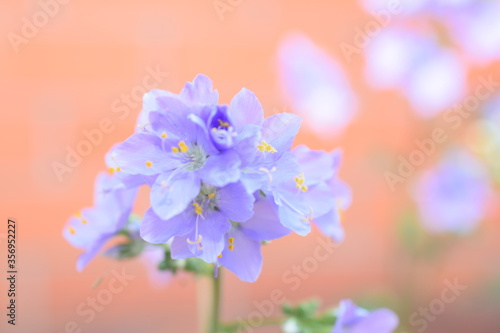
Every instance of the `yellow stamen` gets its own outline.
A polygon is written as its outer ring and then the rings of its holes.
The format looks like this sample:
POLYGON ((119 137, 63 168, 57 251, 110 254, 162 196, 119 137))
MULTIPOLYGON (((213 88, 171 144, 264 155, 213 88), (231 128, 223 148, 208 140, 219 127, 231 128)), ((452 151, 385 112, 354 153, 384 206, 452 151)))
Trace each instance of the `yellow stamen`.
POLYGON ((188 147, 184 141, 180 141, 178 145, 180 149, 180 151, 184 153, 188 151, 188 147))
POLYGON ((304 192, 306 192, 308 189, 307 185, 304 185, 305 180, 304 175, 305 174, 300 174, 294 178, 295 184, 296 182, 296 187, 304 192))
POLYGON ((184 141, 180 141, 178 144, 178 147, 173 147, 171 148, 173 153, 177 153, 182 152, 184 153, 188 151, 190 149, 184 141))
POLYGON ((83 224, 87 224, 88 223, 86 219, 82 219, 81 221, 83 224))
POLYGON ((82 213, 79 211, 77 211, 74 215, 79 218, 83 217, 82 216, 82 213))
POLYGON ((154 164, 150 161, 146 161, 145 163, 147 167, 152 167, 153 165, 154 164))
POLYGON ((231 238, 228 238, 228 242, 232 244, 233 242, 234 244, 234 240, 235 240, 232 236, 231 238))
POLYGON ((222 258, 223 254, 222 256, 222 252, 218 257, 218 258, 222 258))
POLYGON ((262 141, 261 144, 257 145, 258 150, 262 152, 267 152, 265 151, 272 153, 276 153, 277 151, 273 146, 264 141, 262 141))
POLYGON ((72 227, 67 228, 69 229, 70 234, 74 235, 76 232, 74 228, 72 227))
POLYGON ((116 167, 115 171, 120 172, 121 171, 121 167, 116 167))
POLYGON ((221 127, 230 127, 230 124, 227 122, 223 121, 220 119, 218 119, 219 125, 221 127))
POLYGON ((109 168, 108 170, 110 174, 113 174, 115 171, 115 169, 113 168, 109 168))
POLYGON ((168 136, 166 132, 162 132, 161 137, 161 138, 165 138, 164 139, 168 137, 166 136, 168 136))
POLYGON ((229 244, 228 247, 230 251, 233 251, 234 250, 234 246, 236 245, 232 244, 229 244))
POLYGON ((203 210, 201 206, 197 203, 193 203, 193 205, 195 208, 195 210, 196 214, 201 215, 203 212, 203 210))
POLYGON ((199 233, 198 238, 196 241, 192 241, 188 238, 187 237, 187 242, 192 245, 201 243, 202 239, 202 235, 200 234, 199 233))
POLYGON ((209 195, 208 193, 208 198, 211 199, 213 199, 215 197, 215 193, 210 193, 209 195))

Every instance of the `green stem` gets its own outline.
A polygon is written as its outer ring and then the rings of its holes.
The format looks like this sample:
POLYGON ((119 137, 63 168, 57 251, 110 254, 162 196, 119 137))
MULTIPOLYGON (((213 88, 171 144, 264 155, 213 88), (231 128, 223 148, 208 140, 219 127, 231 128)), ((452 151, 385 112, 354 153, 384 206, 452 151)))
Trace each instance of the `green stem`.
POLYGON ((210 312, 211 313, 209 319, 207 333, 220 333, 220 317, 221 295, 221 278, 222 270, 223 269, 219 268, 218 277, 216 278, 213 276, 211 277, 212 281, 212 300, 210 312))

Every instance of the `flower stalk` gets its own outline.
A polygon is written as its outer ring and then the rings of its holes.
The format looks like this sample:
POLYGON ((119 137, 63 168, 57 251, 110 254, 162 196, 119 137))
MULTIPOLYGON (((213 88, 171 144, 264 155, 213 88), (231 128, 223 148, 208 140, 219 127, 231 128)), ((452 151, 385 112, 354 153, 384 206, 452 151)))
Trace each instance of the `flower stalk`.
POLYGON ((207 327, 207 333, 220 333, 220 319, 221 297, 222 287, 221 282, 222 274, 222 270, 223 269, 219 268, 218 275, 216 278, 214 273, 211 278, 212 280, 212 296, 210 314, 207 327))

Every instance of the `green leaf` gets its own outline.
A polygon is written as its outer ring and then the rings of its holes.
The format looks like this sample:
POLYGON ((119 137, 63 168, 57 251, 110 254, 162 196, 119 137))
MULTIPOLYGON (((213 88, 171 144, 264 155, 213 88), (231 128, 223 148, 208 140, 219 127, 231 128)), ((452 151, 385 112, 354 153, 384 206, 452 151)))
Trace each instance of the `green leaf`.
POLYGON ((310 300, 302 303, 294 307, 289 305, 283 305, 283 311, 287 319, 282 326, 285 332, 304 333, 330 333, 335 322, 335 316, 332 308, 322 313, 318 313, 320 302, 316 300, 310 300))

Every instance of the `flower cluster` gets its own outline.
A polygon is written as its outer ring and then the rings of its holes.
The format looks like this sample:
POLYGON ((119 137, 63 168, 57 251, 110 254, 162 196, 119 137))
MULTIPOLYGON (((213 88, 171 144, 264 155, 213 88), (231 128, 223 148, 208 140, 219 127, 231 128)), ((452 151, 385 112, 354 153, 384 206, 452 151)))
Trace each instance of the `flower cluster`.
POLYGON ((151 244, 168 244, 172 259, 200 258, 206 262, 226 267, 244 281, 256 281, 262 268, 261 244, 294 232, 300 235, 309 234, 313 221, 323 233, 340 242, 343 237, 339 214, 349 206, 351 195, 349 187, 337 178, 341 157, 340 151, 327 152, 313 151, 303 145, 291 150, 302 120, 295 114, 283 113, 264 118, 262 107, 255 94, 244 88, 234 97, 229 105, 218 105, 218 92, 212 89, 212 82, 205 75, 198 75, 193 81, 186 84, 180 94, 159 90, 152 90, 144 96, 144 102, 135 133, 111 149, 105 158, 112 176, 104 176, 107 184, 98 186, 99 198, 94 207, 71 219, 64 233, 68 241, 86 251, 80 261, 79 268, 97 253, 105 241, 123 229, 131 210, 136 189, 142 185, 150 186, 150 207, 146 212, 140 225, 140 238, 151 244))
POLYGON ((423 118, 433 118, 456 103, 461 103, 468 89, 467 79, 469 71, 476 65, 485 66, 500 59, 500 3, 496 1, 472 0, 447 0, 433 1, 425 0, 398 2, 383 0, 363 0, 365 9, 375 16, 356 37, 358 41, 356 52, 365 48, 366 60, 365 74, 370 85, 375 88, 399 89, 408 99, 417 115, 423 118), (370 26, 376 29, 370 32, 370 26))

